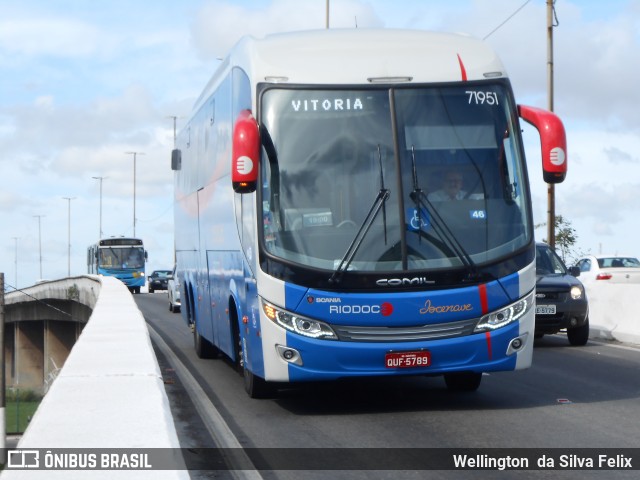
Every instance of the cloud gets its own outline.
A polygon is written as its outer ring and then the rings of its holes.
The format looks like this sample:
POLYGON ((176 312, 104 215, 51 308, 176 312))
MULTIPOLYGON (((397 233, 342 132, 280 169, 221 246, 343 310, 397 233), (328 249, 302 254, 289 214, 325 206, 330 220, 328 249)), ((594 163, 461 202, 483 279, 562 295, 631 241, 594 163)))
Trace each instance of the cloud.
POLYGON ((99 40, 103 34, 93 25, 71 18, 57 17, 43 17, 26 19, 16 18, 0 21, 0 50, 6 55, 18 57, 24 56, 31 57, 46 56, 50 57, 67 58, 89 57, 95 55, 98 50, 99 40))
POLYGON ((615 164, 622 163, 629 163, 636 164, 639 162, 638 157, 633 157, 631 154, 616 147, 609 147, 602 149, 605 155, 611 163, 615 164))
POLYGON ((153 126, 163 122, 162 115, 158 112, 150 95, 145 87, 138 85, 130 85, 117 96, 109 97, 98 97, 84 105, 58 105, 54 95, 47 95, 36 97, 31 105, 19 105, 5 109, 5 115, 11 117, 12 134, 0 136, 0 146, 5 153, 0 162, 9 161, 11 157, 27 157, 29 152, 37 158, 53 160, 57 152, 69 146, 95 148, 103 144, 111 142, 134 145, 150 143, 153 126))
MULTIPOLYGON (((191 30, 194 47, 203 59, 210 60, 217 58, 224 58, 233 45, 244 35, 250 35, 259 38, 271 33, 326 28, 326 13, 325 2, 301 2, 297 0, 275 0, 260 6, 244 6, 221 0, 213 0, 205 3, 195 17, 191 30)), ((355 27, 356 21, 360 27, 382 26, 382 22, 368 2, 353 0, 343 0, 339 2, 331 2, 330 21, 331 28, 355 27)))
POLYGON ((555 63, 558 108, 565 116, 583 121, 587 119, 592 122, 616 129, 623 128, 640 129, 640 117, 637 113, 637 106, 640 102, 640 91, 637 87, 637 79, 640 74, 640 37, 637 33, 640 20, 640 11, 629 9, 623 9, 610 18, 585 20, 578 3, 574 5, 568 4, 561 18, 562 22, 555 31, 557 52, 555 63))

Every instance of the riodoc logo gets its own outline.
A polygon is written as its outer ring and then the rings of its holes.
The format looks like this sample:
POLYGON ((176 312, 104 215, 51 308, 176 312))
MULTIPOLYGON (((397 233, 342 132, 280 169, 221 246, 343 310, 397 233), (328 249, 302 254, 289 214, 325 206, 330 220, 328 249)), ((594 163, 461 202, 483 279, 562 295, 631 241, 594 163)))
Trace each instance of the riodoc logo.
POLYGON ((329 310, 329 314, 354 315, 380 314, 383 316, 390 316, 393 312, 393 305, 387 301, 379 305, 330 305, 329 310))

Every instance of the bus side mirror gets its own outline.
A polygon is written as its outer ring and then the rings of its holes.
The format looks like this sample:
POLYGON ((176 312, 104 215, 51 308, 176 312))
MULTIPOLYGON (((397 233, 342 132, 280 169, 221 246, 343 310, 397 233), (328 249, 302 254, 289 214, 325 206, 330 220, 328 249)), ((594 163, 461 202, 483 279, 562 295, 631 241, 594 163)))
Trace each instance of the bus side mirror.
POLYGON ((258 166, 260 150, 260 141, 259 128, 256 120, 249 110, 243 110, 239 114, 235 124, 233 132, 232 155, 232 164, 231 173, 233 190, 237 193, 251 193, 256 190, 258 175, 258 166))
POLYGON ((181 170, 181 150, 179 149, 173 149, 171 155, 171 169, 175 171, 180 170, 181 170))
POLYGON ((521 105, 518 105, 518 112, 520 117, 538 130, 541 141, 542 164, 543 170, 543 178, 546 183, 553 184, 560 183, 565 180, 567 169, 567 157, 566 136, 564 127, 562 122, 558 116, 551 112, 543 109, 521 105))
POLYGON ((144 255, 145 260, 148 260, 148 251, 145 250, 144 255))

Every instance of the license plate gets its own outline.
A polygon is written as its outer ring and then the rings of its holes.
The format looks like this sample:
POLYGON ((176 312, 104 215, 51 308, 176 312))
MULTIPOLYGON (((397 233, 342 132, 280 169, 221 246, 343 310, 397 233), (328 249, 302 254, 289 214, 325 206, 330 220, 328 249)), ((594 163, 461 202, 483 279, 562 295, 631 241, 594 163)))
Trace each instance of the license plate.
POLYGON ((552 315, 556 314, 556 305, 538 305, 537 304, 535 313, 537 314, 544 315, 552 315))
POLYGON ((410 368, 431 366, 431 354, 427 351, 415 351, 413 352, 393 352, 385 354, 385 364, 386 368, 410 368))

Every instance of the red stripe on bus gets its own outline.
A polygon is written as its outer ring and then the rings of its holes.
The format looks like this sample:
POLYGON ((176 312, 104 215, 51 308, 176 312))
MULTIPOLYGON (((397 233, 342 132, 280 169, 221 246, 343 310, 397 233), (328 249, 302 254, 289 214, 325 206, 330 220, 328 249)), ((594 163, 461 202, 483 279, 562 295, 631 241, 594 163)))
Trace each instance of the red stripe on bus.
POLYGON ((481 309, 483 315, 487 313, 488 313, 488 306, 487 289, 485 284, 483 284, 478 286, 480 299, 481 309))
POLYGON ((465 67, 459 54, 457 54, 457 56, 461 72, 462 80, 463 81, 467 81, 467 75, 465 67))

